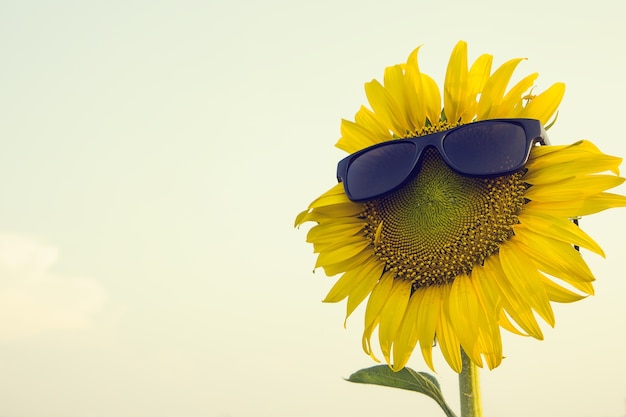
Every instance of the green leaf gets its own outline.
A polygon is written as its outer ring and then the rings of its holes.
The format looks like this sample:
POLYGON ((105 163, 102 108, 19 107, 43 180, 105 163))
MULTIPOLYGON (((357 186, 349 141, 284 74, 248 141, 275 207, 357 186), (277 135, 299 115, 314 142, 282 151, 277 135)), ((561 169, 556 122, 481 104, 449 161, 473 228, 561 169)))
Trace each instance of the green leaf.
POLYGON ((448 417, 456 417, 455 413, 452 411, 445 401, 438 382, 435 377, 427 373, 421 372, 417 372, 409 368, 405 368, 397 372, 392 371, 387 365, 379 365, 369 368, 360 370, 352 374, 347 380, 351 382, 378 385, 408 390, 418 392, 427 395, 438 403, 448 417))

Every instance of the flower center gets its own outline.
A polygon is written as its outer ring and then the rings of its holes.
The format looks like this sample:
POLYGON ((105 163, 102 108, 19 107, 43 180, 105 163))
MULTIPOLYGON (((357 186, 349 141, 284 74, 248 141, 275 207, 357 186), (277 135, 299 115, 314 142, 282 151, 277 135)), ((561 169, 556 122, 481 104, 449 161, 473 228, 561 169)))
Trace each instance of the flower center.
POLYGON ((461 273, 469 274, 475 264, 482 264, 486 258, 498 252, 499 245, 513 236, 513 226, 519 222, 517 216, 524 204, 524 193, 527 186, 522 180, 523 172, 502 176, 487 178, 466 177, 458 174, 449 168, 435 149, 429 148, 423 153, 418 174, 404 186, 389 195, 365 203, 363 217, 367 219, 366 236, 373 242, 375 254, 386 264, 386 270, 393 271, 398 279, 412 280, 414 290, 420 287, 450 283, 461 273))

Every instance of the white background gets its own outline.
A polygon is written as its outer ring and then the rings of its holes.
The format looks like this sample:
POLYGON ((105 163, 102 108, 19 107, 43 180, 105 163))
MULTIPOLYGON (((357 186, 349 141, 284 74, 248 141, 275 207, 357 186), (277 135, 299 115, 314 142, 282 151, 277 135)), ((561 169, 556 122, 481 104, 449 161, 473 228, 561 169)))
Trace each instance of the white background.
MULTIPOLYGON (((420 68, 442 84, 450 52, 459 39, 468 41, 470 61, 485 52, 494 54, 496 66, 513 57, 526 57, 515 77, 539 71, 538 92, 561 80, 568 88, 550 139, 555 145, 590 138, 606 153, 626 156, 624 44, 626 33, 619 1, 570 2, 560 1, 371 1, 46 1, 0 1, 0 415, 10 417, 158 416, 261 417, 314 416, 442 416, 432 400, 409 392, 344 382, 353 371, 375 364, 361 351, 362 309, 342 328, 345 306, 320 303, 335 279, 311 273, 315 259, 305 237, 307 228, 293 230, 294 216, 334 183, 335 164, 343 154, 335 148, 341 118, 351 119, 364 101, 363 82, 382 77, 384 67, 401 62, 421 43, 420 68)), ((596 295, 576 304, 556 306, 557 328, 546 328, 544 342, 504 334, 505 360, 497 370, 481 372, 485 416, 623 417, 626 411, 626 305, 624 208, 583 219, 581 226, 606 249, 607 259, 584 253, 598 279, 596 295)), ((437 376, 450 403, 458 410, 457 379, 436 350, 437 376)), ((408 364, 416 370, 427 370, 418 353, 408 364)))

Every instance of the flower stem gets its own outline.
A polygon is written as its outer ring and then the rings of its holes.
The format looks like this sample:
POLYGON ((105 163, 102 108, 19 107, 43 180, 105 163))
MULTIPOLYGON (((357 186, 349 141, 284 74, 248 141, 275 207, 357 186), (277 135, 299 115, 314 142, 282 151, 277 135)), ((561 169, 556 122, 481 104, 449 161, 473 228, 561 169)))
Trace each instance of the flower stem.
POLYGON ((469 358, 461 348, 462 364, 462 370, 459 376, 460 404, 462 417, 482 417, 482 409, 480 392, 478 368, 469 358))

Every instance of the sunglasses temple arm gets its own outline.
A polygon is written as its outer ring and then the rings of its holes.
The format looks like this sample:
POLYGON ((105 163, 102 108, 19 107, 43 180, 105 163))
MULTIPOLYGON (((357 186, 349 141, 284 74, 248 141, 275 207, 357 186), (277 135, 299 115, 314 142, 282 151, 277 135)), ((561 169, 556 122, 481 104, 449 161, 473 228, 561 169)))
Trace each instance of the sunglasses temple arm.
POLYGON ((551 144, 546 131, 544 127, 542 125, 541 127, 540 135, 541 141, 541 143, 545 146, 550 146, 551 144))
POLYGON ((339 183, 343 182, 342 176, 346 174, 347 168, 346 170, 347 161, 345 157, 344 159, 339 162, 337 166, 337 170, 336 174, 337 180, 339 183))

